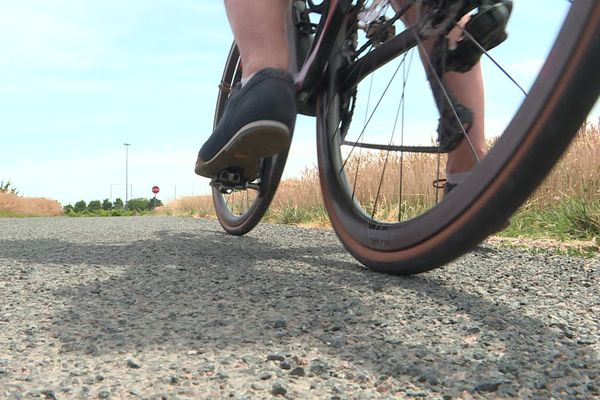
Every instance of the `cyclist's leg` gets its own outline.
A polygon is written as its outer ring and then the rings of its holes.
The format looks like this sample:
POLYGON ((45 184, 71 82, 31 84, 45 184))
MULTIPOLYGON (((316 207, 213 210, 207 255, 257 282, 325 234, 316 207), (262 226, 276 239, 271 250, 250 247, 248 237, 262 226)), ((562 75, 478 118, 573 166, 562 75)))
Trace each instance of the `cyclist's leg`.
POLYGON ((226 105, 221 119, 212 134, 199 151, 195 169, 196 173, 205 177, 216 178, 224 169, 241 171, 246 181, 252 181, 256 178, 260 159, 270 157, 288 148, 296 117, 295 85, 292 78, 287 71, 288 55, 285 31, 285 14, 288 0, 225 0, 226 9, 241 57, 243 74, 243 86, 233 89, 226 105))
MULTIPOLYGON (((484 125, 484 90, 481 66, 478 62, 471 70, 465 73, 451 72, 447 73, 444 81, 446 86, 460 103, 469 108, 473 114, 473 120, 468 133, 469 141, 463 140, 456 149, 449 153, 446 166, 446 172, 450 174, 456 174, 470 171, 477 164, 477 159, 474 155, 474 150, 480 160, 486 152, 484 125)), ((411 25, 418 20, 413 6, 402 18, 407 25, 411 25)), ((462 34, 460 28, 455 28, 448 36, 450 46, 454 45, 460 38, 462 34)), ((422 62, 428 68, 427 58, 421 52, 429 51, 433 43, 425 41, 423 45, 424 49, 420 49, 422 62)), ((392 0, 394 7, 399 10, 404 4, 404 0, 392 0)), ((468 20, 468 16, 460 21, 459 25, 464 26, 468 20)))
MULTIPOLYGON (((477 164, 477 158, 481 159, 486 154, 484 111, 484 87, 481 64, 477 63, 472 69, 464 73, 454 72, 448 72, 445 77, 445 83, 450 92, 454 94, 458 102, 469 108, 473 114, 473 121, 468 132, 469 141, 463 139, 458 147, 448 154, 446 169, 446 173, 459 173, 469 171, 477 164)), ((449 35, 450 44, 457 42, 461 35, 460 29, 456 28, 449 35)), ((468 20, 468 16, 459 22, 463 27, 468 20)))
POLYGON ((288 47, 285 32, 285 14, 289 0, 225 0, 225 5, 230 24, 235 37, 235 41, 239 49, 243 67, 243 77, 246 78, 264 68, 274 68, 287 70, 288 64, 288 47))

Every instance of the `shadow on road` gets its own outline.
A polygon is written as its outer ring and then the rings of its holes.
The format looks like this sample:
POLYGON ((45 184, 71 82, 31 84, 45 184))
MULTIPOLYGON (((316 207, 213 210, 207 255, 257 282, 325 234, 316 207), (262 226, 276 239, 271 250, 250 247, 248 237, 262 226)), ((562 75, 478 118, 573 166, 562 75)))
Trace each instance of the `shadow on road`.
MULTIPOLYGON (((93 269, 99 272, 94 280, 60 288, 54 295, 63 306, 50 324, 51 333, 60 339, 63 352, 96 355, 116 350, 140 355, 149 349, 163 348, 178 351, 216 352, 243 355, 246 348, 261 349, 265 354, 283 349, 317 348, 326 357, 344 360, 382 380, 387 376, 406 376, 417 385, 441 385, 450 380, 464 382, 465 389, 473 390, 475 382, 506 386, 508 396, 512 377, 542 390, 550 370, 558 380, 575 370, 581 376, 599 359, 590 345, 560 339, 559 331, 531 313, 529 307, 515 308, 470 292, 468 283, 462 288, 459 279, 449 284, 446 277, 460 271, 447 269, 409 278, 392 277, 369 272, 352 259, 330 234, 316 247, 296 238, 280 244, 261 239, 259 235, 233 237, 208 229, 191 233, 157 232, 153 238, 125 243, 75 243, 58 240, 21 241, 23 248, 37 251, 2 250, 0 257, 17 259, 21 262, 70 269, 70 274, 86 273, 93 269)), ((486 258, 486 252, 469 256, 486 258)))

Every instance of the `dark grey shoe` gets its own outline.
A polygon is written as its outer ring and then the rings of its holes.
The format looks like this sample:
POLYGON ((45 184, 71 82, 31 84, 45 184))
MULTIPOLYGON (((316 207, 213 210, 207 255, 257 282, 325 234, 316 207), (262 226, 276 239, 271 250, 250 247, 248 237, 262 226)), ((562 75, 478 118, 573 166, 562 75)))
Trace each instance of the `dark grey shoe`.
MULTIPOLYGON (((260 159, 272 156, 288 148, 290 144, 296 117, 295 85, 289 73, 275 69, 265 69, 258 72, 241 88, 236 88, 226 104, 223 116, 212 134, 199 151, 195 171, 198 175, 214 178, 223 170, 232 168, 237 170, 256 171, 260 159)), ((255 177, 246 176, 250 181, 255 177)))

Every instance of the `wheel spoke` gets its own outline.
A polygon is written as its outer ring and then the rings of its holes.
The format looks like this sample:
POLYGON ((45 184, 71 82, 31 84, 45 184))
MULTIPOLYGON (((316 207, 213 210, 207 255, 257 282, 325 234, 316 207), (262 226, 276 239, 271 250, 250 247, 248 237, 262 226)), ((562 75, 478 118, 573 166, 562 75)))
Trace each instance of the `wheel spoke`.
POLYGON ((458 24, 454 25, 461 30, 463 34, 469 38, 469 40, 473 42, 486 56, 491 62, 495 64, 502 73, 512 82, 516 85, 518 89, 522 92, 524 96, 528 95, 527 91, 511 76, 495 59, 494 57, 490 55, 488 51, 484 49, 482 45, 464 28, 458 24))
MULTIPOLYGON (((398 208, 398 222, 402 221, 402 212, 403 190, 404 154, 404 151, 400 151, 399 170, 399 185, 398 208)), ((402 98, 403 98, 401 110, 401 140, 400 138, 401 145, 404 145, 405 123, 405 103, 404 99, 405 95, 405 91, 403 88, 402 98)), ((407 81, 408 74, 405 74, 404 80, 407 81)), ((412 62, 412 53, 411 55, 411 64, 412 62)))
MULTIPOLYGON (((371 96, 373 84, 375 73, 371 74, 367 99, 367 102, 365 110, 364 123, 362 124, 367 125, 368 114, 371 96)), ((352 199, 356 198, 355 197, 355 193, 358 180, 358 172, 360 167, 362 151, 362 148, 360 148, 356 166, 354 180, 353 184, 352 199)))
MULTIPOLYGON (((394 141, 398 120, 402 110, 402 115, 404 115, 404 110, 406 87, 408 79, 408 75, 412 64, 412 56, 413 52, 410 52, 411 56, 409 63, 408 70, 406 67, 406 63, 405 63, 408 53, 404 54, 400 62, 403 67, 403 75, 402 92, 399 101, 393 125, 392 132, 388 145, 392 145, 394 141)), ((390 150, 387 150, 383 168, 380 179, 372 213, 372 219, 375 216, 380 195, 389 159, 390 150)), ((402 135, 401 145, 403 145, 403 134, 402 130, 402 135)), ((403 120, 402 122, 402 129, 403 131, 403 120)))
MULTIPOLYGON (((388 82, 383 92, 379 98, 374 108, 370 114, 368 119, 362 128, 357 140, 356 139, 356 143, 359 143, 362 139, 368 126, 372 120, 374 115, 378 109, 385 95, 389 89, 402 64, 401 62, 396 68, 394 72, 388 82)), ((342 173, 355 148, 358 146, 353 145, 348 155, 344 161, 340 169, 339 173, 342 173)))
MULTIPOLYGON (((441 160, 440 154, 438 153, 437 157, 436 176, 436 182, 438 182, 440 180, 441 160)), ((435 204, 438 204, 439 202, 439 190, 440 189, 436 188, 435 193, 435 204)))

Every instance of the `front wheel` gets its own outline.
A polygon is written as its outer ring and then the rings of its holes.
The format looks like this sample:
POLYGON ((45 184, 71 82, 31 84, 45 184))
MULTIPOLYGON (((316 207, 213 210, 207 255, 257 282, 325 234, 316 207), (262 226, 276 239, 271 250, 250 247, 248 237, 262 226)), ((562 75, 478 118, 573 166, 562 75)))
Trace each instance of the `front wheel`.
MULTIPOLYGON (((319 168, 323 198, 334 229, 349 252, 368 267, 381 272, 404 275, 423 272, 440 266, 463 254, 500 228, 541 182, 565 150, 598 97, 600 83, 597 74, 600 69, 600 1, 563 2, 566 13, 562 27, 537 77, 496 137, 488 139, 491 148, 465 181, 443 198, 430 181, 439 181, 444 162, 440 152, 424 154, 425 144, 407 146, 405 138, 414 138, 425 130, 421 125, 410 128, 408 105, 410 101, 408 77, 420 65, 419 57, 408 54, 399 57, 396 72, 375 72, 358 85, 356 92, 342 93, 340 89, 343 78, 339 72, 344 64, 348 40, 340 39, 339 53, 330 56, 328 85, 319 96, 317 109, 317 140, 319 168), (381 105, 383 97, 389 97, 392 91, 397 105, 389 107, 381 105), (429 187, 410 182, 417 176, 420 180, 429 179, 429 187), (372 77, 386 76, 384 83, 377 85, 372 77), (400 80, 395 89, 389 89, 394 76, 400 80), (380 98, 370 98, 379 89, 382 94, 380 98), (391 121, 387 128, 383 121, 387 116, 391 121)), ((420 137, 430 147, 433 139, 420 137)), ((487 92, 487 98, 494 100, 494 93, 487 92)), ((421 113, 422 105, 413 114, 421 113)), ((501 46, 511 46, 509 41, 501 46)))

